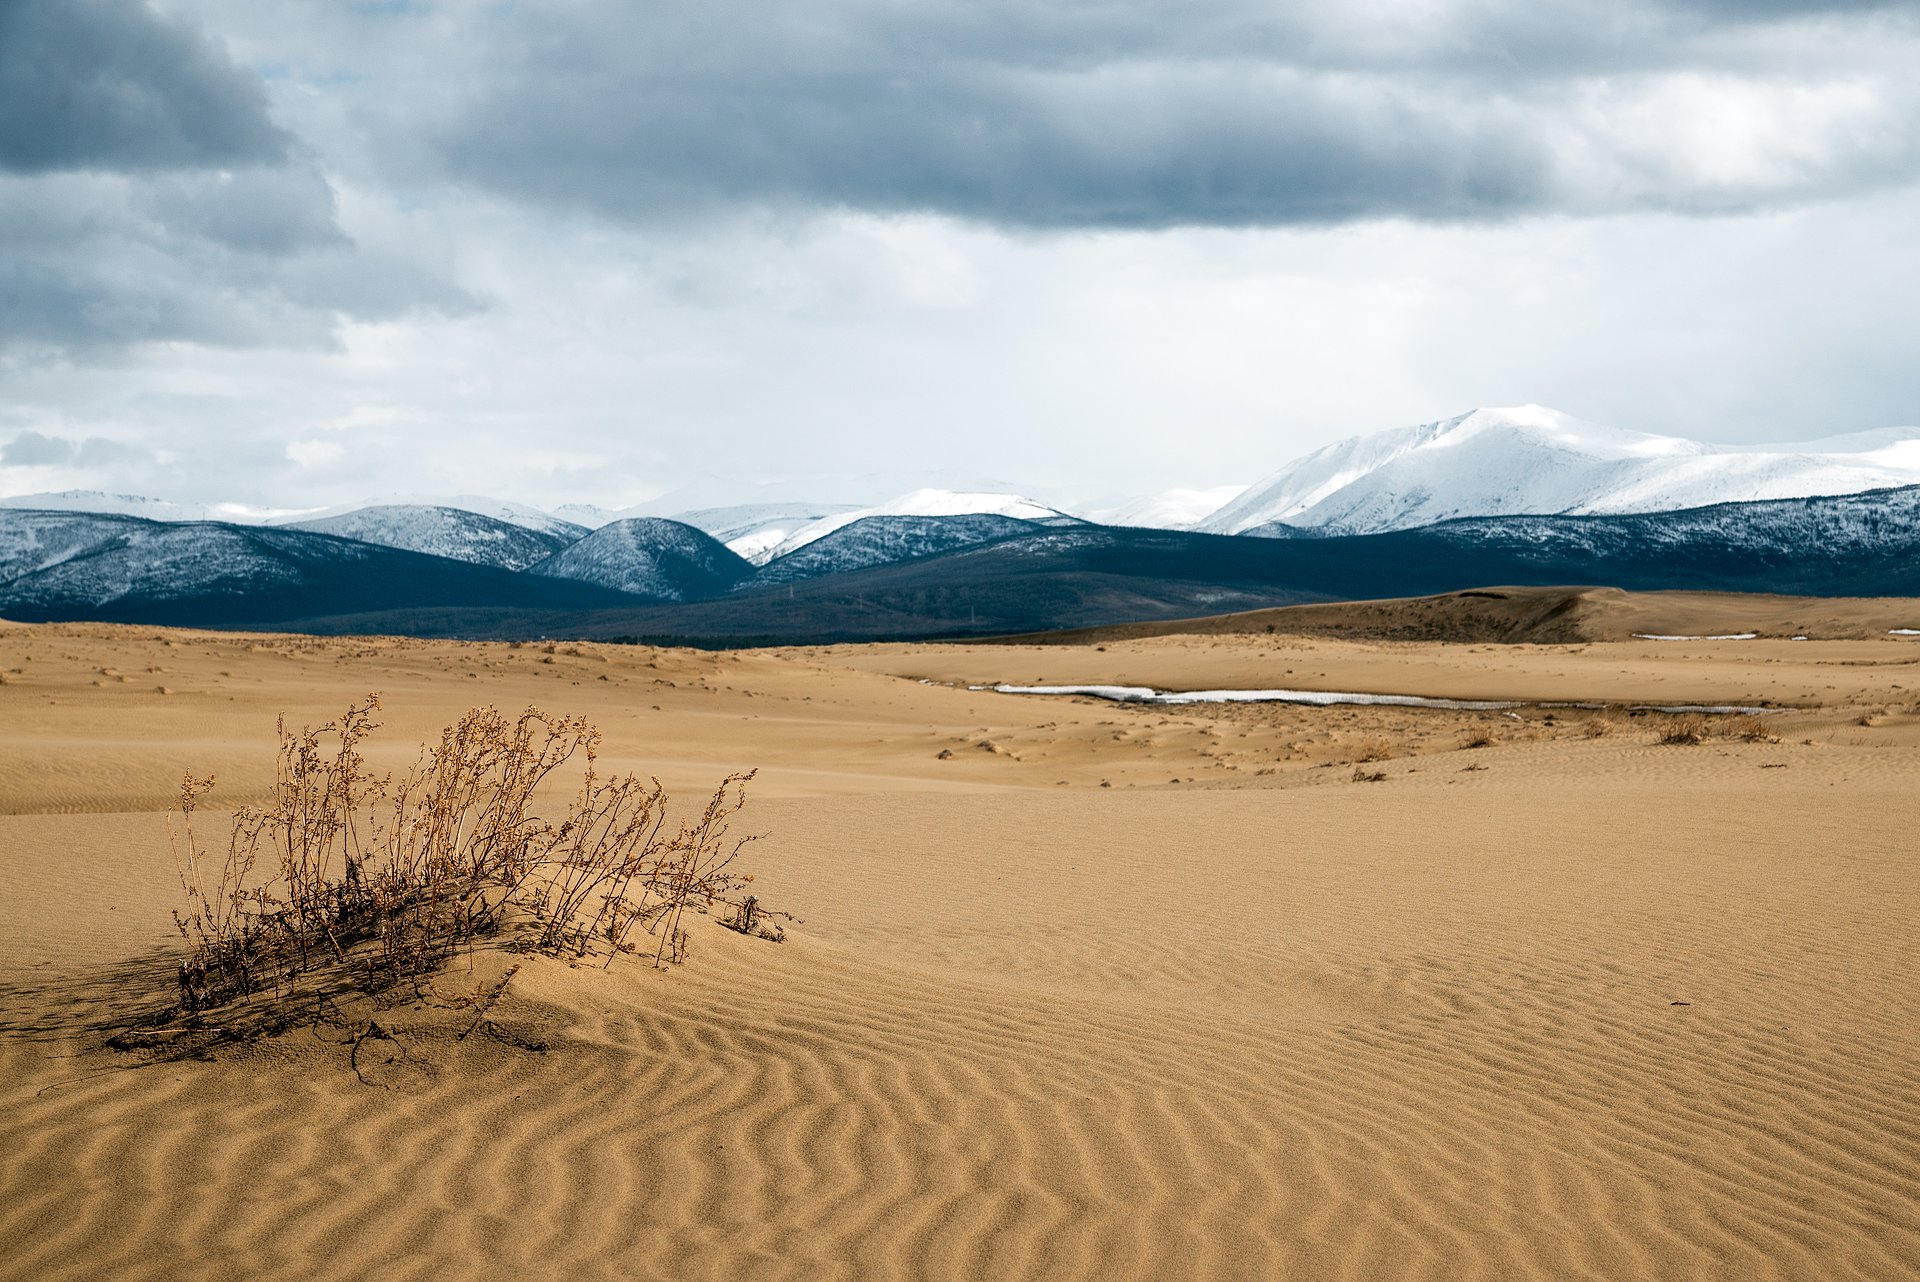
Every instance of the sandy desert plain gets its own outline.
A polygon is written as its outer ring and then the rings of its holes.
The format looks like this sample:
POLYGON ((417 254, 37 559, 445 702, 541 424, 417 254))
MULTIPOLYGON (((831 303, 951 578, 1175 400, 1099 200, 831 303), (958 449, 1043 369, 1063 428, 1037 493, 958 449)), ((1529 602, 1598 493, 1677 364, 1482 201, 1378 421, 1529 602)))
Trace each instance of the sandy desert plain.
POLYGON ((241 635, 81 624, 0 627, 0 1278, 308 1278, 1891 1279, 1920 1277, 1920 636, 1920 602, 1519 593, 1247 616, 1178 630, 1124 627, 1051 644, 885 645, 714 653, 607 645, 241 635), (700 923, 682 966, 527 959, 494 1014, 514 1036, 454 1037, 464 1020, 411 1002, 383 1014, 407 1050, 357 1075, 335 1031, 315 1026, 184 1057, 107 1049, 107 1035, 167 1001, 180 890, 162 819, 184 770, 215 774, 214 806, 259 799, 271 780, 276 717, 318 724, 370 690, 384 698, 374 764, 394 768, 470 704, 588 714, 606 734, 603 764, 656 774, 689 805, 731 769, 758 768, 743 826, 767 835, 744 854, 764 901, 799 917, 779 945, 700 923), (1499 710, 1127 704, 969 689, 993 682, 1342 690, 1610 705, 1499 710), (1717 720, 1701 742, 1664 744, 1675 721, 1624 704, 1772 704, 1761 723, 1717 720), (1638 640, 1752 631, 1752 641, 1638 640))

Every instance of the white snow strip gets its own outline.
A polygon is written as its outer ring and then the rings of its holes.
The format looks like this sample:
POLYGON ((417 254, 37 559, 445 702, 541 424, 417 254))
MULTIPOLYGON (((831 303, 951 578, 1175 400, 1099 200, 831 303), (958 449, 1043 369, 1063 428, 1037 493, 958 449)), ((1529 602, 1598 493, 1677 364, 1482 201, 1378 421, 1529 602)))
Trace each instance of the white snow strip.
POLYGON ((1757 639, 1758 633, 1749 632, 1737 634, 1723 634, 1692 636, 1688 635, 1632 634, 1634 638, 1653 641, 1720 641, 1757 639))
MULTIPOLYGON (((1099 698, 1117 702, 1175 705, 1274 702, 1314 706, 1356 705, 1406 707, 1479 711, 1501 711, 1529 706, 1599 710, 1604 704, 1556 702, 1530 704, 1526 701, 1460 700, 1424 696, 1274 689, 1162 692, 1146 687, 1086 685, 999 685, 969 686, 968 690, 1027 695, 1060 695, 1099 698)), ((1779 709, 1741 705, 1633 705, 1629 711, 1676 713, 1755 714, 1775 712, 1779 709)))
POLYGON ((1900 636, 1920 636, 1920 629, 1901 628, 1889 630, 1889 635, 1900 636))
POLYGON ((1629 712, 1654 712, 1674 714, 1755 715, 1778 713, 1780 709, 1761 706, 1737 705, 1704 705, 1682 704, 1678 705, 1630 705, 1629 712))
POLYGON ((1144 687, 1106 686, 1030 686, 996 685, 989 688, 998 693, 1017 694, 1087 696, 1115 701, 1171 705, 1223 703, 1279 702, 1313 706, 1354 705, 1440 708, 1458 710, 1503 710, 1523 705, 1513 701, 1469 701, 1402 695, 1274 689, 1246 690, 1208 690, 1185 692, 1162 692, 1144 687))

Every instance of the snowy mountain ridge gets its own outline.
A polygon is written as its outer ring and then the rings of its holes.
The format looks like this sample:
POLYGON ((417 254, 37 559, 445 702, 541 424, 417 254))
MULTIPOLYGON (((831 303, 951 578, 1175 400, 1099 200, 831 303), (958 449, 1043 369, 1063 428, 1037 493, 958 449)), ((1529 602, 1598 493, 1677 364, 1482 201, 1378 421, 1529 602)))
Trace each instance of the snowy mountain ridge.
MULTIPOLYGON (((1920 483, 1920 428, 1886 428, 1795 444, 1729 445, 1610 428, 1537 405, 1478 409, 1447 419, 1349 438, 1298 457, 1251 487, 1171 489, 1070 512, 1005 488, 917 489, 869 506, 794 500, 770 487, 741 484, 739 493, 765 492, 768 500, 681 511, 669 518, 702 530, 759 567, 858 521, 872 517, 954 518, 986 515, 1054 523, 1090 519, 1104 524, 1234 535, 1283 524, 1314 535, 1384 532, 1470 517, 1626 514, 1687 509, 1721 503, 1833 496, 1920 483)), ((523 528, 560 547, 618 521, 658 516, 663 500, 617 510, 570 503, 552 512, 521 503, 478 495, 391 498, 319 510, 183 503, 131 495, 76 490, 0 498, 0 508, 130 515, 159 521, 208 521, 324 530, 391 546, 516 568, 530 563, 508 533, 443 515, 453 510, 523 528)))
POLYGON ((1620 514, 1687 509, 1720 503, 1828 496, 1920 483, 1920 431, 1889 429, 1793 445, 1749 446, 1722 445, 1603 427, 1539 405, 1476 410, 1445 420, 1351 438, 1296 459, 1197 525, 1201 531, 1235 535, 1277 522, 1325 533, 1374 533, 1479 516, 1620 514))
POLYGON ((374 505, 338 515, 282 524, 278 528, 306 530, 509 570, 522 570, 569 546, 576 538, 542 530, 453 506, 409 505, 374 505))
POLYGON ((906 516, 910 517, 1001 516, 1031 521, 1077 522, 1079 518, 1016 494, 992 492, 960 492, 922 488, 880 505, 834 514, 805 525, 774 548, 766 557, 768 564, 857 521, 872 517, 906 516))
POLYGON ((964 547, 1032 534, 1048 528, 1030 521, 994 514, 966 514, 937 516, 867 515, 764 564, 750 581, 756 586, 785 583, 940 555, 964 547))
POLYGON ((856 504, 766 503, 702 509, 679 513, 673 519, 706 531, 754 565, 764 564, 779 546, 800 529, 815 521, 831 516, 858 510, 856 504))
POLYGON ((37 509, 0 509, 0 615, 24 618, 99 618, 223 626, 401 608, 465 607, 576 608, 615 605, 628 598, 589 585, 548 581, 514 572, 302 529, 239 523, 159 521, 120 514, 37 509))
POLYGON ((307 524, 362 512, 386 509, 449 509, 479 515, 571 541, 586 535, 587 527, 527 504, 480 495, 466 494, 443 496, 402 494, 381 496, 361 502, 305 511, 275 520, 276 524, 307 524))
POLYGON ((1726 504, 1666 513, 1476 517, 1372 535, 1297 537, 1297 526, 1259 527, 1240 537, 979 515, 863 518, 758 572, 704 531, 660 518, 616 522, 520 572, 286 526, 156 521, 122 515, 0 508, 0 617, 24 620, 83 619, 203 626, 519 637, 584 626, 614 637, 829 638, 943 635, 958 629, 1026 632, 1093 622, 1216 612, 1298 600, 1420 595, 1487 584, 1609 583, 1632 590, 1691 589, 1821 595, 1920 596, 1920 485, 1848 495, 1726 504))
POLYGON ((532 575, 576 581, 649 598, 678 601, 717 595, 730 589, 752 571, 745 561, 711 536, 690 525, 661 518, 640 517, 610 522, 528 569, 532 575))
POLYGON ((67 490, 0 497, 0 508, 21 510, 54 511, 107 515, 127 515, 149 520, 178 522, 199 521, 218 521, 234 524, 262 524, 278 520, 299 520, 316 513, 306 510, 282 509, 261 509, 233 503, 212 504, 180 503, 162 499, 96 490, 67 490))

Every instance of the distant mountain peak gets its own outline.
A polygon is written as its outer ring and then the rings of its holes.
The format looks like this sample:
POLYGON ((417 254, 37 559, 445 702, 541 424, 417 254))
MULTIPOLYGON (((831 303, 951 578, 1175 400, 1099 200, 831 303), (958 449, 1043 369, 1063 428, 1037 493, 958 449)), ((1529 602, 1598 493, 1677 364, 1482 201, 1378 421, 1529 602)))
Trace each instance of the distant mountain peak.
POLYGON ((680 601, 716 596, 731 589, 750 574, 753 567, 722 543, 696 527, 664 518, 640 517, 610 522, 529 569, 529 573, 547 577, 569 579, 653 599, 680 601))
POLYGON ((284 523, 320 521, 364 511, 399 509, 445 509, 474 514, 568 540, 586 534, 586 527, 527 504, 488 496, 468 494, 446 495, 388 494, 355 503, 302 512, 284 523))
POLYGON ((336 515, 290 523, 281 528, 307 530, 509 570, 525 569, 576 541, 573 535, 559 534, 452 506, 413 504, 381 504, 336 515))
POLYGON ((880 505, 832 514, 801 527, 770 552, 766 559, 769 563, 857 521, 876 516, 938 517, 988 515, 1028 520, 1072 521, 1079 519, 1017 494, 998 492, 968 492, 923 488, 906 493, 880 505))
POLYGON ((73 489, 63 491, 38 493, 0 498, 0 508, 138 516, 146 519, 172 521, 222 520, 244 523, 265 520, 269 514, 234 504, 211 505, 176 502, 144 496, 89 489, 73 489))
POLYGON ((1328 533, 1366 533, 1409 528, 1462 517, 1557 514, 1610 514, 1682 509, 1723 502, 1823 496, 1920 483, 1920 449, 1915 433, 1877 433, 1790 446, 1729 446, 1611 428, 1539 405, 1479 408, 1448 419, 1350 438, 1296 459, 1199 523, 1201 531, 1233 534, 1276 523, 1328 533))

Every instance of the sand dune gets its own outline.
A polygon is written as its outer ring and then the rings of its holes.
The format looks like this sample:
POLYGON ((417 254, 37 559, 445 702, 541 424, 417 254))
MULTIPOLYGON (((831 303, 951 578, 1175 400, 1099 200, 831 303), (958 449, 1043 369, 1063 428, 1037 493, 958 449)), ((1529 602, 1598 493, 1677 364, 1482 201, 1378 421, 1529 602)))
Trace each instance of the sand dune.
MULTIPOLYGON (((1920 1273, 1920 999, 1913 984, 1920 647, 1901 640, 1453 647, 1295 636, 1115 638, 1077 647, 899 647, 744 654, 229 637, 52 626, 0 632, 0 1239, 0 1277, 398 1277, 1897 1278, 1920 1273), (779 946, 707 926, 679 969, 526 962, 498 1016, 510 1039, 470 1036, 430 1007, 384 1011, 406 1055, 375 1047, 362 1084, 326 1028, 147 1066, 100 1047, 104 1033, 162 994, 172 885, 158 810, 178 769, 213 765, 232 804, 264 788, 275 713, 318 719, 370 687, 386 693, 386 738, 407 746, 474 700, 591 712, 609 731, 609 758, 692 790, 733 765, 765 767, 748 816, 763 896, 804 919, 779 946), (1142 708, 971 692, 966 683, 1039 677, 1198 688, 1235 678, 1405 692, 1632 701, 1671 693, 1774 701, 1777 740, 1661 745, 1661 719, 1535 710, 1509 716, 1396 709, 1142 708)), ((504 963, 484 953, 448 987, 480 983, 504 963)))
POLYGON ((1030 638, 1043 643, 1077 645, 1160 636, 1274 633, 1377 640, 1564 644, 1632 640, 1636 633, 1693 636, 1755 632, 1771 637, 1840 640, 1879 639, 1896 629, 1920 627, 1920 604, 1899 598, 1816 598, 1699 591, 1631 592, 1602 587, 1494 587, 1417 598, 1327 603, 1264 609, 1197 619, 1082 629, 1030 638))

